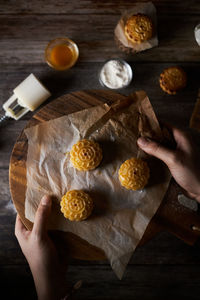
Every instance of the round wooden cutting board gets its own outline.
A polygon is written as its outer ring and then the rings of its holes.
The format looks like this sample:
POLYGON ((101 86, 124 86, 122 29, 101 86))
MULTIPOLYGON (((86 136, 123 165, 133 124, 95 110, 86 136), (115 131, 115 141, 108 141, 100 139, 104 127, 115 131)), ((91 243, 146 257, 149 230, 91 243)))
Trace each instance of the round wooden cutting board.
MULTIPOLYGON (((181 211, 177 210, 174 214, 174 204, 173 199, 177 196, 178 190, 177 186, 172 183, 161 206, 149 225, 142 239, 140 244, 142 244, 153 237, 157 232, 167 229, 190 244, 194 244, 199 234, 191 231, 191 223, 200 227, 200 222, 196 216, 187 211, 181 211)), ((39 112, 37 112, 27 124, 26 128, 30 127, 49 120, 53 119, 84 109, 104 103, 110 104, 117 100, 122 100, 126 98, 126 96, 111 91, 97 90, 89 90, 87 91, 81 91, 70 93, 58 98, 42 108, 39 112)), ((28 146, 28 141, 23 130, 14 146, 10 162, 9 178, 10 182, 10 188, 13 202, 22 221, 27 228, 31 230, 33 224, 25 218, 25 204, 26 182, 26 161, 28 146)), ((54 237, 56 236, 57 241, 63 243, 67 248, 67 250, 74 258, 88 260, 102 260, 106 258, 103 251, 91 245, 77 236, 70 233, 57 231, 54 237)))

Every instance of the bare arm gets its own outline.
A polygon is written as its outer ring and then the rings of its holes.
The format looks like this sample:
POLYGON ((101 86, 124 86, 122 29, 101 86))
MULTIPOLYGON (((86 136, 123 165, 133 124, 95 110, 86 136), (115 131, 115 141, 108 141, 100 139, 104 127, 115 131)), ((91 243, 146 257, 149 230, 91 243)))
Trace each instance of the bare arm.
POLYGON ((51 208, 51 198, 47 196, 44 196, 41 201, 38 207, 35 217, 34 225, 32 231, 28 231, 25 227, 21 221, 20 217, 17 214, 15 229, 15 234, 17 238, 21 248, 29 264, 34 280, 38 297, 39 300, 60 300, 66 293, 66 285, 65 281, 66 265, 63 269, 63 262, 60 261, 58 253, 55 245, 48 235, 47 228, 47 222, 48 218, 51 208))

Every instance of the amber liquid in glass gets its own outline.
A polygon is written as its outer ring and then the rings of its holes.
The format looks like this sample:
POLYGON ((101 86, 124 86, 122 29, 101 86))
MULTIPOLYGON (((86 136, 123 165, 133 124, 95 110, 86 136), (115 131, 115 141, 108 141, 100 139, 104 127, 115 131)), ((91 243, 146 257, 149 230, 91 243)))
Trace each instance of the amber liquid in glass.
POLYGON ((59 44, 61 45, 57 45, 52 48, 50 56, 50 60, 52 64, 55 68, 61 69, 65 69, 66 68, 72 64, 75 58, 75 56, 73 50, 68 46, 64 44, 59 44))

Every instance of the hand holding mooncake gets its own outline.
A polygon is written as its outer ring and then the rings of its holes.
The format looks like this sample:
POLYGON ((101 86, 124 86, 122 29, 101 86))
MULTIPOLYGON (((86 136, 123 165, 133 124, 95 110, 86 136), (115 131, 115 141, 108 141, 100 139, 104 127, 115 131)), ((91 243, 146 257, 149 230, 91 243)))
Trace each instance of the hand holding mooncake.
POLYGON ((84 220, 89 217, 93 209, 93 201, 91 197, 85 192, 81 190, 71 190, 66 193, 62 198, 60 205, 61 205, 61 212, 64 214, 65 218, 69 219, 71 221, 80 221, 84 220))
POLYGON ((149 175, 149 168, 146 162, 141 159, 132 157, 134 158, 126 160, 121 166, 118 173, 121 184, 127 189, 136 190, 143 189, 146 184, 148 183, 149 175))
POLYGON ((91 170, 97 167, 100 163, 102 159, 102 151, 98 143, 91 140, 84 139, 82 140, 81 140, 75 144, 74 144, 70 153, 70 159, 72 163, 75 168, 81 171, 86 171, 91 170))

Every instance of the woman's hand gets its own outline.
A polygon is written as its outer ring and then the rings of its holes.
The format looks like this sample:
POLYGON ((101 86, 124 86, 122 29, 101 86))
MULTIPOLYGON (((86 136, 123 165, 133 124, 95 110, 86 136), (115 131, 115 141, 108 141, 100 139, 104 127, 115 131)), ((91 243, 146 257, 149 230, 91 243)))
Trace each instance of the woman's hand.
POLYGON ((66 288, 65 277, 66 267, 63 271, 63 263, 59 261, 59 256, 56 248, 53 242, 48 235, 47 228, 47 223, 51 208, 51 198, 45 195, 41 200, 36 213, 33 227, 32 231, 27 230, 23 224, 19 216, 16 217, 15 234, 17 238, 23 253, 28 261, 34 280, 38 296, 38 299, 47 300, 61 299, 66 293, 66 288))
POLYGON ((172 175, 176 181, 186 192, 188 196, 195 199, 200 203, 200 161, 199 159, 200 153, 197 152, 196 147, 190 137, 184 132, 176 128, 172 128, 172 132, 176 143, 176 149, 174 150, 167 148, 156 142, 147 138, 141 137, 137 140, 138 145, 143 151, 160 159, 167 165, 172 175))

